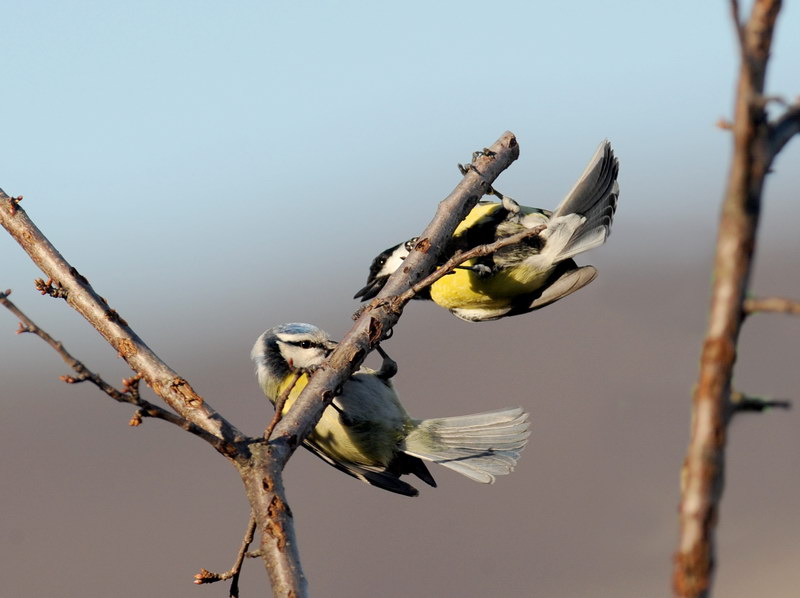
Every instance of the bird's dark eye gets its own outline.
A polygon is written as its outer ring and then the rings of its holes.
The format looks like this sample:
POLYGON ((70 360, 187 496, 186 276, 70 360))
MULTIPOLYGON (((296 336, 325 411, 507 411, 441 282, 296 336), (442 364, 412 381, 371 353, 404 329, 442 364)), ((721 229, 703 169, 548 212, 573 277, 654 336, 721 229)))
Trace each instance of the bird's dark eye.
POLYGON ((303 340, 305 341, 301 341, 299 344, 301 348, 306 349, 310 348, 312 346, 312 342, 307 340, 303 340))
POLYGON ((381 266, 385 264, 386 260, 386 258, 379 258, 378 263, 381 266))

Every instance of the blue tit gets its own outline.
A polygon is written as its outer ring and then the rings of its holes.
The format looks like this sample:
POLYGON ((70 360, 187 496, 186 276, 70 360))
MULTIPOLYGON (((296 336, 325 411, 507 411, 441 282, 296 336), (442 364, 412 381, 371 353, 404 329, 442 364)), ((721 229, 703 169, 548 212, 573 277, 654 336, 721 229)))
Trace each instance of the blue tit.
MULTIPOLYGON (((342 391, 324 411, 317 425, 303 443, 306 448, 332 466, 371 485, 403 495, 416 496, 418 490, 399 477, 411 473, 432 487, 436 484, 424 461, 438 463, 478 482, 493 483, 496 476, 511 473, 529 436, 528 416, 522 409, 516 408, 456 417, 421 420, 411 418, 402 405, 389 378, 396 372, 396 365, 384 355, 384 366, 378 371, 362 367, 342 386, 342 391)), ((291 323, 271 328, 258 337, 251 354, 260 386, 273 405, 296 376, 300 374, 287 398, 283 413, 289 409, 307 383, 310 373, 321 365, 337 344, 323 331, 311 324, 291 323)))
MULTIPOLYGON (((492 242, 541 225, 546 227, 542 232, 519 243, 504 248, 489 256, 466 261, 450 274, 441 278, 417 298, 432 300, 465 321, 487 321, 526 313, 541 308, 569 295, 590 283, 598 273, 593 266, 578 267, 572 257, 603 244, 608 237, 619 194, 618 175, 618 162, 608 141, 604 141, 598 148, 581 176, 555 211, 521 206, 507 196, 500 202, 479 202, 456 229, 443 254, 440 265, 457 251, 492 242)), ((366 285, 354 296, 367 301, 378 294, 391 274, 397 269, 416 243, 415 238, 385 250, 373 260, 366 285)))

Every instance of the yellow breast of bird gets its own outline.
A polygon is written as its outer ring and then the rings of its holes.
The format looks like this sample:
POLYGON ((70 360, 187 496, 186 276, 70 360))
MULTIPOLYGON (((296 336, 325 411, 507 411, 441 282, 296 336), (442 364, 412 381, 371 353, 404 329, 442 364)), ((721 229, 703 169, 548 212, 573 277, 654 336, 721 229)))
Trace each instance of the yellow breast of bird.
MULTIPOLYGON (((489 276, 479 276, 470 270, 458 268, 432 285, 430 290, 433 301, 446 309, 461 309, 480 308, 495 309, 507 307, 515 297, 533 292, 542 286, 552 271, 552 267, 542 269, 531 263, 521 261, 517 265, 505 267, 496 273, 489 276)), ((483 202, 476 205, 455 230, 454 237, 465 235, 470 230, 476 230, 491 222, 496 210, 500 209, 500 204, 492 202, 483 202)), ((526 217, 527 226, 533 226, 540 223, 546 223, 549 213, 539 209, 521 206, 521 216, 526 217)), ((474 260, 468 260, 461 265, 468 266, 474 265, 474 260)), ((480 242, 492 242, 493 237, 480 242)))
POLYGON ((476 205, 467 215, 454 231, 453 236, 457 237, 465 233, 468 229, 481 224, 482 219, 490 217, 493 213, 501 207, 500 204, 493 202, 481 202, 476 205))
MULTIPOLYGON (((514 267, 507 268, 489 276, 482 277, 469 270, 457 269, 451 274, 446 275, 431 286, 431 297, 435 303, 447 309, 462 308, 501 308, 509 305, 513 298, 530 293, 540 288, 550 274, 549 270, 542 270, 522 264, 514 267)), ((467 266, 474 264, 473 260, 469 260, 462 265, 467 266)))
MULTIPOLYGON (((374 376, 358 373, 344 385, 344 392, 335 400, 345 413, 344 417, 332 405, 326 408, 314 429, 307 438, 308 442, 335 460, 374 466, 386 466, 393 459, 397 444, 407 432, 406 428, 411 420, 399 404, 393 390, 385 392, 386 385, 374 376)), ((283 408, 284 414, 290 409, 308 382, 308 377, 305 373, 298 379, 283 408)), ((289 383, 288 379, 280 387, 281 393, 289 383)))

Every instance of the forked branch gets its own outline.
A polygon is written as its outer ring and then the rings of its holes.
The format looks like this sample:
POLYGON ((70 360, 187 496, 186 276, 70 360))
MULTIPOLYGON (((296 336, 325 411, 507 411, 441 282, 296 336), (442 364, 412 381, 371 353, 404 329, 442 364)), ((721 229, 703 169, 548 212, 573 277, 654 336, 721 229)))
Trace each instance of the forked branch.
POLYGON ((17 334, 30 333, 41 338, 59 354, 67 365, 75 371, 77 376, 61 376, 61 380, 70 385, 89 381, 110 397, 118 402, 127 403, 136 406, 137 410, 129 423, 133 426, 139 426, 143 417, 162 419, 202 438, 221 451, 225 449, 221 440, 178 415, 141 398, 139 390, 139 383, 141 379, 138 375, 123 380, 124 390, 120 390, 105 381, 100 375, 89 370, 82 362, 71 355, 62 344, 37 325, 8 298, 11 290, 0 293, 0 303, 15 315, 20 321, 17 334))
MULTIPOLYGON (((63 298, 98 330, 141 378, 185 421, 203 431, 203 435, 236 466, 243 480, 260 535, 260 550, 253 552, 262 558, 269 574, 275 596, 301 598, 308 594, 298 552, 291 512, 286 501, 281 472, 291 454, 313 428, 339 388, 360 365, 366 356, 382 339, 387 338, 400 315, 405 299, 393 303, 391 310, 386 305, 372 306, 365 310, 325 364, 313 376, 289 412, 270 426, 270 440, 247 438, 194 391, 188 383, 156 356, 128 325, 49 242, 19 206, 20 198, 10 198, 0 190, 0 223, 18 242, 49 279, 36 284, 43 293, 63 298)), ((403 267, 390 278, 381 294, 386 297, 403 293, 434 269, 442 249, 459 223, 483 195, 490 191, 495 178, 518 157, 519 149, 514 135, 507 131, 488 149, 478 153, 455 190, 441 203, 433 220, 422 234, 426 251, 412 250, 403 267)), ((229 576, 236 580, 238 571, 229 576)))

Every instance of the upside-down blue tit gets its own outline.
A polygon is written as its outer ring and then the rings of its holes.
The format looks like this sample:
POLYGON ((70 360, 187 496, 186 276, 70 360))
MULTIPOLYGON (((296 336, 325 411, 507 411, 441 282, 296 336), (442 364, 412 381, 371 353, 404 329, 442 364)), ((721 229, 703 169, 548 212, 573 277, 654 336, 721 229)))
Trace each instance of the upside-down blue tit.
MULTIPOLYGON (((571 294, 590 283, 598 273, 593 266, 578 267, 572 257, 603 244, 608 237, 619 194, 617 179, 619 167, 609 141, 603 141, 598 148, 581 176, 559 206, 552 212, 543 209, 524 206, 505 196, 502 202, 480 201, 459 225, 444 252, 440 265, 457 250, 465 250, 480 244, 486 244, 541 225, 545 227, 539 234, 487 256, 466 261, 451 273, 439 279, 416 298, 432 300, 465 321, 486 321, 526 313, 543 307, 571 294)), ((377 295, 390 275, 396 270, 415 245, 416 237, 383 251, 372 262, 366 285, 354 296, 366 301, 377 295)))

